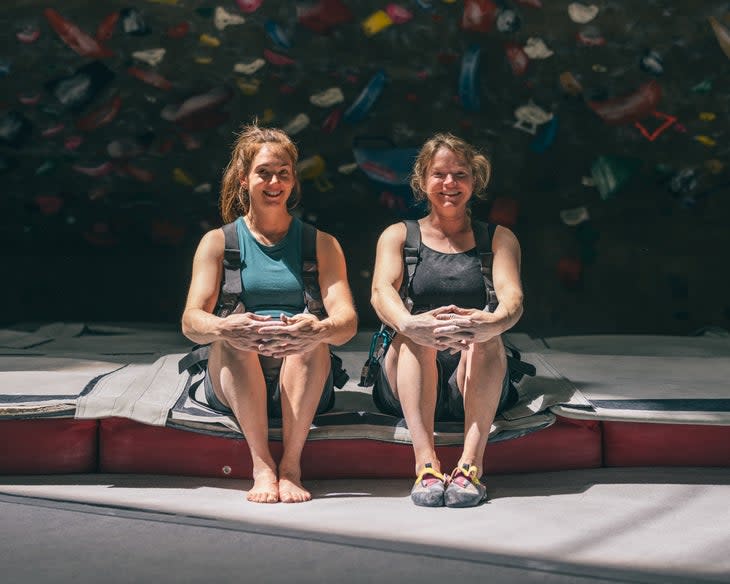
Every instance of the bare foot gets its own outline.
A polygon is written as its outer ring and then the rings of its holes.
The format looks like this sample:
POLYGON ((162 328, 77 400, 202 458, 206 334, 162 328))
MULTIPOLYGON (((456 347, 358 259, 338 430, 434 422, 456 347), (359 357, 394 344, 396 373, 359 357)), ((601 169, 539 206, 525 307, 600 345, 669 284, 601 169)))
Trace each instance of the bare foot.
POLYGON ((279 486, 279 501, 286 503, 297 503, 309 501, 312 499, 311 493, 305 489, 302 485, 299 477, 299 473, 289 473, 280 469, 279 486))
POLYGON ((272 471, 268 469, 257 473, 254 477, 254 486, 248 491, 247 500, 259 503, 277 503, 279 500, 279 489, 276 474, 272 471))

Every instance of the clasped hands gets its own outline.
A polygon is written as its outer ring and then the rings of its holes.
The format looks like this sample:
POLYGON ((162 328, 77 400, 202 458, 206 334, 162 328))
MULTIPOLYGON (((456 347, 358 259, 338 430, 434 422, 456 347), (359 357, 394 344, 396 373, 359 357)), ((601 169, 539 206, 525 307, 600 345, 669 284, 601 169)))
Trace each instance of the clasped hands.
POLYGON ((403 334, 419 344, 433 347, 440 351, 447 350, 453 353, 467 349, 470 344, 489 341, 500 333, 496 318, 490 313, 477 309, 466 309, 453 305, 449 305, 416 315, 411 315, 403 329, 403 334))
POLYGON ((225 327, 223 335, 226 342, 236 349, 255 352, 269 357, 282 358, 287 356, 306 353, 314 349, 321 340, 323 329, 318 318, 310 314, 297 314, 290 317, 283 314, 278 318, 246 312, 247 313, 232 314, 225 318, 225 327))

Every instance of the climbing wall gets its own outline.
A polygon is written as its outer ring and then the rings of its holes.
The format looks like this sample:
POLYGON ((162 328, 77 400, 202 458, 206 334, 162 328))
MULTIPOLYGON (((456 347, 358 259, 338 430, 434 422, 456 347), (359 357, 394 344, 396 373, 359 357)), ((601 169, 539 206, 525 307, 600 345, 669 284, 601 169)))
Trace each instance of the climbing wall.
POLYGON ((253 119, 287 129, 300 147, 303 199, 298 214, 339 238, 348 257, 349 273, 363 325, 376 322, 368 301, 375 242, 383 227, 401 218, 420 216, 406 185, 410 164, 419 146, 435 131, 452 131, 477 145, 494 163, 488 202, 474 202, 474 216, 512 227, 522 243, 526 312, 518 328, 542 335, 597 332, 690 334, 706 326, 730 328, 729 284, 724 267, 729 215, 730 3, 675 0, 570 2, 566 0, 404 0, 392 3, 372 0, 241 0, 222 2, 183 0, 38 2, 25 0, 0 6, 0 24, 6 33, 0 56, 0 170, 4 187, 0 202, 0 233, 9 285, 3 286, 1 320, 177 320, 184 302, 193 251, 202 233, 219 224, 216 192, 238 126, 253 119))

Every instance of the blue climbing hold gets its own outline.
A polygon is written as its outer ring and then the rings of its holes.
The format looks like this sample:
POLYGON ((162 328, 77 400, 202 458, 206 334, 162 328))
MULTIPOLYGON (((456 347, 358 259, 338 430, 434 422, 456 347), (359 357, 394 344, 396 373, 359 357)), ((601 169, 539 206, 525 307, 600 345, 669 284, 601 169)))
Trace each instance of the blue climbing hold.
POLYGON ((464 53, 462 58, 461 69, 459 79, 459 96, 461 103, 466 110, 471 111, 479 111, 480 107, 479 85, 477 77, 480 59, 481 48, 477 46, 470 46, 464 53))
POLYGON ((353 123, 358 122, 364 118, 373 106, 375 102, 382 92, 384 88, 386 80, 386 76, 384 70, 379 70, 371 79, 356 99, 344 113, 343 117, 346 122, 353 123))

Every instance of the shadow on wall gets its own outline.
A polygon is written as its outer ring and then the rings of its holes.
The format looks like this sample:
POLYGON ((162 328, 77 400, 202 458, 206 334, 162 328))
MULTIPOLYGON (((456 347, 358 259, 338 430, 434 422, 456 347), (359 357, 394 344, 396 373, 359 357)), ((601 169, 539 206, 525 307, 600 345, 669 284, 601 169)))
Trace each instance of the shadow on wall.
POLYGON ((0 58, 4 97, 0 105, 0 169, 4 186, 0 204, 0 232, 8 273, 21 276, 2 291, 3 323, 24 320, 179 320, 195 247, 203 232, 218 225, 217 190, 236 129, 251 118, 287 129, 301 148, 302 217, 338 237, 347 253, 350 277, 363 326, 376 325, 368 299, 375 243, 385 225, 418 214, 405 183, 412 154, 434 131, 449 130, 471 141, 491 157, 495 168, 487 203, 474 203, 474 215, 513 228, 522 243, 526 312, 517 329, 543 335, 598 332, 687 334, 709 324, 730 329, 729 284, 717 258, 729 244, 730 17, 726 2, 659 1, 648 4, 475 0, 460 2, 406 0, 396 3, 345 0, 193 2, 170 0, 92 3, 70 0, 52 9, 45 3, 27 0, 0 6, 0 20, 13 39, 0 58))

